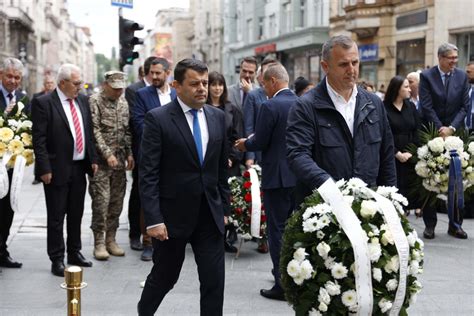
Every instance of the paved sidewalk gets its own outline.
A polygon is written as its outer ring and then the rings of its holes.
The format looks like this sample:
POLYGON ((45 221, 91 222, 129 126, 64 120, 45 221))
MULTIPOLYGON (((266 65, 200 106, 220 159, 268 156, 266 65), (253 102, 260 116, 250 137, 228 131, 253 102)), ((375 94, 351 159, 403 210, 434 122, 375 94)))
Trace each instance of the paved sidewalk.
MULTIPOLYGON (((58 286, 64 279, 51 275, 50 264, 46 251, 46 209, 42 185, 32 185, 32 168, 27 168, 22 190, 21 211, 16 214, 9 241, 9 249, 14 259, 23 262, 23 269, 2 269, 0 276, 0 315, 66 315, 66 292, 58 286)), ((409 315, 474 315, 474 220, 466 220, 463 226, 470 236, 469 240, 457 240, 447 235, 447 216, 439 214, 436 239, 432 241, 425 241, 425 272, 421 279, 424 289, 418 298, 418 302, 409 310, 409 315)), ((89 226, 91 218, 90 199, 87 193, 83 223, 83 254, 93 261, 94 267, 84 269, 84 280, 89 286, 82 291, 82 314, 87 316, 92 315, 136 315, 136 305, 141 293, 139 283, 145 279, 152 266, 151 262, 144 262, 139 259, 141 253, 131 250, 128 245, 128 226, 126 210, 121 216, 118 237, 119 244, 126 249, 126 257, 113 257, 104 263, 92 259, 93 239, 89 226)), ((226 281, 224 315, 294 315, 292 308, 284 302, 274 301, 263 298, 259 295, 260 288, 269 288, 272 284, 270 255, 263 255, 256 252, 256 244, 252 242, 243 243, 240 259, 236 259, 230 254, 226 254, 226 281)), ((167 296, 159 310, 159 315, 199 315, 199 285, 192 250, 188 248, 185 262, 177 285, 167 296)), ((412 214, 409 218, 420 235, 423 230, 423 220, 414 218, 412 214)))

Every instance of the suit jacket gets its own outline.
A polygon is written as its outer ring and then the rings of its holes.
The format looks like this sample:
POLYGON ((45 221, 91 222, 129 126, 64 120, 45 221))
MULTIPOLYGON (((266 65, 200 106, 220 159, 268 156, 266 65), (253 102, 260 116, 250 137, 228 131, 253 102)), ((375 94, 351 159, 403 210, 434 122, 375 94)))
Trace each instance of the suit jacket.
POLYGON ((205 194, 211 212, 218 228, 223 234, 224 230, 223 216, 230 214, 230 193, 227 181, 227 162, 226 125, 224 112, 217 108, 207 105, 203 106, 208 126, 209 140, 202 167, 199 160, 193 136, 181 107, 176 98, 170 103, 163 107, 156 108, 147 113, 145 118, 142 145, 141 160, 139 167, 139 182, 142 206, 144 211, 146 227, 160 223, 165 223, 169 236, 177 238, 185 238, 190 236, 197 225, 202 195, 205 194))
MULTIPOLYGON (((235 105, 242 111, 243 111, 243 105, 242 103, 240 91, 241 91, 241 87, 240 83, 238 83, 228 87, 228 99, 231 103, 235 105)), ((251 91, 253 91, 253 85, 251 91)))
MULTIPOLYGON (((258 115, 261 106, 267 99, 266 93, 263 88, 259 88, 253 90, 249 92, 243 105, 244 128, 246 137, 254 133, 258 115)), ((261 160, 261 152, 246 152, 246 159, 261 160)))
MULTIPOLYGON (((129 108, 129 126, 132 127, 133 122, 132 121, 132 117, 133 109, 136 99, 136 91, 147 86, 144 80, 143 79, 141 80, 130 85, 126 88, 125 93, 125 98, 128 104, 129 108)), ((138 157, 139 141, 136 136, 133 128, 131 128, 132 139, 132 150, 135 161, 138 157)))
POLYGON ((336 180, 358 177, 364 181, 370 186, 396 186, 396 176, 393 138, 384 106, 379 97, 360 88, 357 93, 354 121, 354 131, 352 135, 343 117, 336 109, 328 93, 325 78, 319 85, 296 100, 289 112, 287 126, 287 154, 290 167, 298 179, 297 188, 297 200, 301 200, 313 190, 321 185, 330 177, 336 180))
MULTIPOLYGON (((5 101, 5 99, 1 93, 0 91, 0 110, 4 111, 7 105, 5 101)), ((20 101, 25 95, 20 89, 16 89, 18 90, 15 90, 15 96, 17 101, 20 101)), ((23 111, 24 112, 28 114, 30 112, 30 108, 29 104, 25 104, 25 107, 23 111)))
MULTIPOLYGON (((49 94, 33 99, 32 104, 32 118, 33 126, 32 130, 33 138, 33 144, 36 162, 35 174, 39 177, 48 173, 52 173, 52 185, 63 185, 67 183, 71 174, 73 163, 74 139, 65 113, 56 89, 49 94)), ((98 162, 96 150, 93 139, 92 124, 89 104, 86 96, 80 94, 75 100, 78 104, 80 109, 84 128, 84 139, 85 148, 84 169, 92 177, 92 170, 91 165, 98 162)))
MULTIPOLYGON (((136 137, 138 141, 138 147, 140 147, 141 138, 143 130, 143 123, 146 113, 155 108, 161 106, 161 105, 157 90, 153 85, 151 85, 140 89, 136 93, 136 98, 135 103, 132 110, 132 124, 136 137)), ((171 100, 174 100, 176 97, 176 93, 175 89, 170 87, 171 91, 171 100)))
POLYGON ((246 149, 252 151, 262 151, 262 160, 261 164, 262 170, 262 189, 270 189, 294 187, 296 182, 295 176, 289 168, 286 155, 286 125, 289 110, 294 103, 297 97, 291 90, 285 89, 272 98, 264 102, 261 107, 257 120, 254 136, 248 139, 245 143, 246 149))
POLYGON ((469 105, 469 91, 470 87, 468 82, 467 73, 455 68, 451 75, 447 89, 445 89, 438 67, 435 66, 422 72, 420 76, 419 92, 421 111, 423 117, 426 122, 433 122, 438 130, 441 126, 452 126, 457 129, 464 126, 464 121, 469 105))

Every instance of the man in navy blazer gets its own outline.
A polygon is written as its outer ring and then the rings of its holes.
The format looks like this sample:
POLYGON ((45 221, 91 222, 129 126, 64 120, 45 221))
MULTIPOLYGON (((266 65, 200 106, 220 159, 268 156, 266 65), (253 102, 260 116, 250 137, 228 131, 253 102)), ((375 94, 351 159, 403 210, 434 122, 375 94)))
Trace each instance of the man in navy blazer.
POLYGON ((284 230, 286 221, 294 209, 294 190, 296 179, 289 167, 286 155, 286 141, 285 136, 288 113, 297 97, 288 87, 289 78, 286 69, 280 64, 274 64, 269 66, 263 75, 264 88, 269 100, 263 103, 259 111, 254 136, 236 141, 236 147, 243 151, 262 151, 262 181, 261 185, 264 192, 263 198, 267 217, 268 239, 270 254, 272 259, 275 284, 270 290, 263 289, 259 292, 263 296, 271 299, 284 300, 284 295, 280 280, 279 266, 282 234, 284 230))
MULTIPOLYGON (((143 124, 146 113, 155 108, 169 103, 176 98, 176 94, 175 89, 171 88, 167 82, 168 77, 170 73, 169 64, 167 60, 163 58, 157 57, 151 61, 148 75, 152 77, 152 84, 137 91, 136 96, 135 103, 132 109, 132 125, 137 143, 137 149, 138 153, 136 159, 139 165, 140 157, 141 138, 143 130, 143 124)), ((151 240, 149 236, 148 237, 142 220, 141 226, 143 238, 143 251, 141 256, 141 260, 146 261, 152 260, 152 254, 153 250, 151 240)), ((143 219, 143 209, 141 212, 141 216, 143 219)))
POLYGON ((224 257, 224 225, 230 212, 230 192, 227 181, 228 155, 228 146, 226 134, 225 113, 219 109, 206 104, 208 89, 208 68, 203 62, 193 59, 184 59, 177 64, 174 71, 174 84, 178 97, 165 106, 153 109, 145 116, 139 177, 141 199, 145 214, 145 222, 148 234, 153 237, 154 254, 153 259, 154 265, 146 281, 138 307, 138 315, 153 315, 168 292, 177 282, 184 259, 187 242, 191 244, 194 254, 200 281, 200 315, 222 315, 223 311, 225 262, 224 257))
MULTIPOLYGON (((456 68, 456 64, 458 59, 458 49, 454 44, 446 43, 439 46, 438 51, 439 65, 422 72, 420 76, 419 94, 422 113, 424 120, 429 123, 433 123, 438 131, 440 137, 444 137, 451 136, 458 128, 463 128, 465 119, 470 104, 469 93, 470 87, 466 73, 456 68)), ((426 208, 423 212, 423 217, 426 227, 424 233, 424 237, 432 240, 435 236, 435 227, 437 222, 436 209, 426 208)), ((454 237, 464 239, 468 236, 461 227, 462 221, 462 212, 455 210, 455 215, 456 221, 450 221, 449 226, 448 233, 454 237)))

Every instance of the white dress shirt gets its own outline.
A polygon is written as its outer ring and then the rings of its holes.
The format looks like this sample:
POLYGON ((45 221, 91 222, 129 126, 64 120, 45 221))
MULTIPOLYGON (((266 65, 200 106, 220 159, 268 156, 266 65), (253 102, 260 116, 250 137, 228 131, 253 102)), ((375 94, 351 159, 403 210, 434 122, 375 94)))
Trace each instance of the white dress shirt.
POLYGON ((82 136, 83 149, 81 153, 77 152, 76 140, 77 136, 76 135, 69 101, 67 100, 69 99, 58 87, 57 89, 58 95, 62 105, 68 121, 71 132, 73 136, 74 141, 74 145, 73 160, 75 161, 79 160, 83 160, 85 157, 86 144, 85 139, 84 127, 82 115, 79 106, 75 100, 73 100, 74 105, 76 110, 80 125, 82 136))
POLYGON ((165 82, 166 92, 162 92, 162 90, 158 88, 157 89, 158 96, 160 101, 160 103, 162 106, 167 104, 171 102, 171 90, 167 82, 166 84, 165 82))
POLYGON ((354 85, 350 99, 346 102, 345 98, 336 92, 330 85, 326 77, 326 82, 328 93, 337 111, 341 113, 353 137, 353 135, 356 99, 358 92, 357 87, 358 86, 354 85))

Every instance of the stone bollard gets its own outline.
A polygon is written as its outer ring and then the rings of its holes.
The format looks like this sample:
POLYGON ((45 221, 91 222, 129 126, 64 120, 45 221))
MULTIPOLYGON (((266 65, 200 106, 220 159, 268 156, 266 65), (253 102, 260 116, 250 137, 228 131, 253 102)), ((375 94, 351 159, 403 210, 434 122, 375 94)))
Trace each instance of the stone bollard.
POLYGON ((67 268, 66 268, 64 272, 65 276, 65 283, 61 283, 61 288, 66 289, 67 293, 68 316, 81 316, 81 290, 87 286, 88 283, 82 282, 83 272, 81 268, 77 266, 72 266, 67 268))

